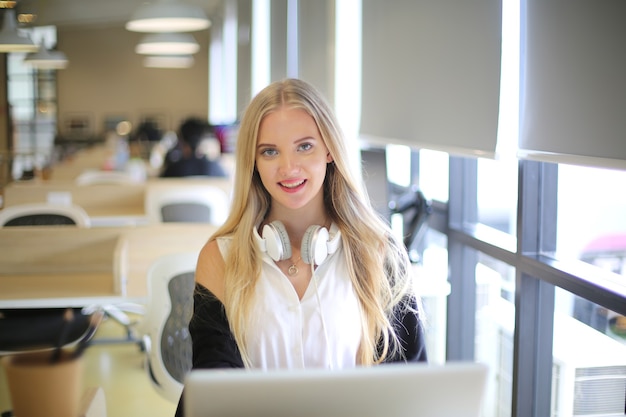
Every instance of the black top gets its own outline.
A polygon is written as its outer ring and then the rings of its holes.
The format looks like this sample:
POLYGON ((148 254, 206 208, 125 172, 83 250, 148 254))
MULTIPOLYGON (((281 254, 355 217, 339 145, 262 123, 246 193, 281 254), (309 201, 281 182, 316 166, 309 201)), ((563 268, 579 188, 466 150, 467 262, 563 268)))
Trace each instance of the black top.
MULTIPOLYGON (((243 368, 244 366, 238 347, 230 330, 223 304, 204 286, 197 284, 194 294, 194 312, 189 324, 189 329, 193 344, 192 369, 235 368, 243 368)), ((427 358, 423 328, 415 311, 399 308, 395 311, 393 324, 402 345, 402 353, 398 353, 386 359, 384 363, 403 362, 426 362, 427 358)), ((176 413, 176 417, 184 417, 182 395, 176 413)), ((410 304, 416 311, 417 305, 414 298, 410 304)))

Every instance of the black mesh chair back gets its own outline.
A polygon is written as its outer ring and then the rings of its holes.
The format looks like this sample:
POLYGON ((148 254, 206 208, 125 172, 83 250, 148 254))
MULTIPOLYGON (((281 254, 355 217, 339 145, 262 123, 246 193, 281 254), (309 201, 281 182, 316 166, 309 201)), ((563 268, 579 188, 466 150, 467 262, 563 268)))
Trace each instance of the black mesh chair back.
POLYGON ((192 366, 192 342, 188 327, 193 313, 193 299, 195 287, 195 271, 198 255, 195 251, 165 254, 154 261, 148 272, 148 299, 144 320, 140 327, 144 332, 142 338, 146 354, 146 367, 151 384, 160 395, 171 402, 178 403, 182 390, 184 381, 192 366))
POLYGON ((182 384, 186 375, 192 367, 192 343, 188 328, 188 324, 193 312, 193 303, 188 302, 193 298, 193 294, 195 283, 193 271, 188 273, 180 274, 171 279, 169 283, 168 288, 171 305, 171 310, 169 315, 165 322, 161 338, 161 354, 164 366, 172 377, 182 384))
POLYGON ((60 226, 91 227, 91 221, 87 212, 81 207, 77 205, 67 204, 45 203, 30 203, 10 205, 0 210, 0 227, 31 226, 60 226))
POLYGON ((8 221, 3 225, 4 227, 21 226, 31 226, 70 225, 76 225, 76 222, 71 218, 67 216, 59 214, 31 214, 18 217, 16 217, 8 221))
POLYGON ((162 222, 177 222, 200 223, 211 223, 211 208, 205 204, 190 202, 182 202, 178 203, 172 203, 161 206, 162 222))

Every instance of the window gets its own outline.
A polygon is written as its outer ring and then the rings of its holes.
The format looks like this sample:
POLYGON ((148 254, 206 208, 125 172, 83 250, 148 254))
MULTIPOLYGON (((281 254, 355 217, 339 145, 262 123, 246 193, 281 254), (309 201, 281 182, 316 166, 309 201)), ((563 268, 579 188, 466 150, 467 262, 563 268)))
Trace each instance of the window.
POLYGON ((432 229, 426 232, 423 244, 425 248, 423 252, 422 261, 418 269, 418 283, 417 292, 421 295, 426 319, 426 344, 428 356, 430 363, 444 363, 446 359, 446 321, 447 297, 450 292, 450 286, 447 280, 448 270, 447 237, 442 233, 432 229))
POLYGON ((554 317, 552 395, 551 416, 562 417, 576 415, 624 415, 624 397, 626 390, 626 341, 623 329, 613 333, 611 329, 619 328, 607 325, 611 321, 616 324, 619 316, 598 305, 592 303, 565 290, 558 290, 554 317))
POLYGON ((448 186, 449 182, 449 158, 448 153, 423 149, 419 153, 419 186, 427 198, 445 203, 448 202, 449 194, 449 190, 448 186))
POLYGON ((502 417, 511 415, 513 372, 513 355, 515 319, 515 307, 513 302, 514 288, 511 283, 511 278, 514 274, 514 270, 509 266, 489 256, 479 254, 475 270, 476 288, 476 332, 475 336, 476 352, 476 360, 489 365, 489 373, 487 389, 483 411, 484 416, 497 416, 502 417))
POLYGON ((581 259, 594 265, 612 263, 611 269, 617 273, 623 273, 620 259, 626 257, 626 196, 622 189, 626 181, 626 171, 595 168, 561 164, 559 165, 558 196, 557 250, 559 257, 581 259))
MULTIPOLYGON (((53 156, 54 141, 57 130, 56 79, 56 70, 37 70, 23 63, 26 53, 9 53, 7 60, 7 97, 10 108, 10 116, 12 120, 14 141, 13 145, 12 178, 16 180, 32 178, 35 172, 48 164, 53 156)), ((56 29, 52 27, 32 28, 35 37, 41 37, 52 43, 56 43, 56 29)))
POLYGON ((508 234, 516 235, 517 191, 518 165, 517 160, 508 159, 504 160, 493 160, 479 159, 477 166, 477 176, 478 222, 508 234))

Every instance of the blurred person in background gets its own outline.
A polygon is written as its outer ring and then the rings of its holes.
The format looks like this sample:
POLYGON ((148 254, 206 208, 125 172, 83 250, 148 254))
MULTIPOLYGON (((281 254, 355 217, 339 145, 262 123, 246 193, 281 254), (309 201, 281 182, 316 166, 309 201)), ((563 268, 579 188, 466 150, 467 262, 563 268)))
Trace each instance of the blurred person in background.
POLYGON ((169 151, 165 158, 163 170, 160 177, 176 177, 199 176, 226 177, 227 173, 221 163, 221 151, 220 144, 215 136, 209 123, 205 120, 195 117, 191 117, 184 120, 181 124, 178 130, 178 141, 175 147, 169 151))

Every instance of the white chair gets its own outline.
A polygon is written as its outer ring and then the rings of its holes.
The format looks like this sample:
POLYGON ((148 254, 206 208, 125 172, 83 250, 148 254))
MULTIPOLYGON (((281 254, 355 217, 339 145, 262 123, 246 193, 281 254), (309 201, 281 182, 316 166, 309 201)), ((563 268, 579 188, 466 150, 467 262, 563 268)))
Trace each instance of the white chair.
POLYGON ((181 252, 162 256, 153 263, 148 272, 147 282, 148 288, 148 301, 146 307, 146 314, 139 330, 144 334, 143 339, 146 355, 146 369, 152 385, 159 394, 171 402, 177 403, 182 392, 184 379, 191 368, 192 354, 192 344, 188 329, 188 324, 193 312, 193 293, 195 285, 195 269, 199 252, 181 252))
POLYGON ((21 226, 66 226, 91 227, 90 217, 82 207, 76 205, 72 205, 47 203, 33 203, 31 204, 23 204, 6 207, 0 211, 0 227, 21 226))
POLYGON ((179 184, 168 186, 161 186, 151 185, 147 187, 145 199, 145 212, 150 223, 176 222, 207 223, 220 225, 226 220, 230 207, 230 200, 225 191, 218 187, 207 184, 194 184, 191 179, 189 184, 179 184))

